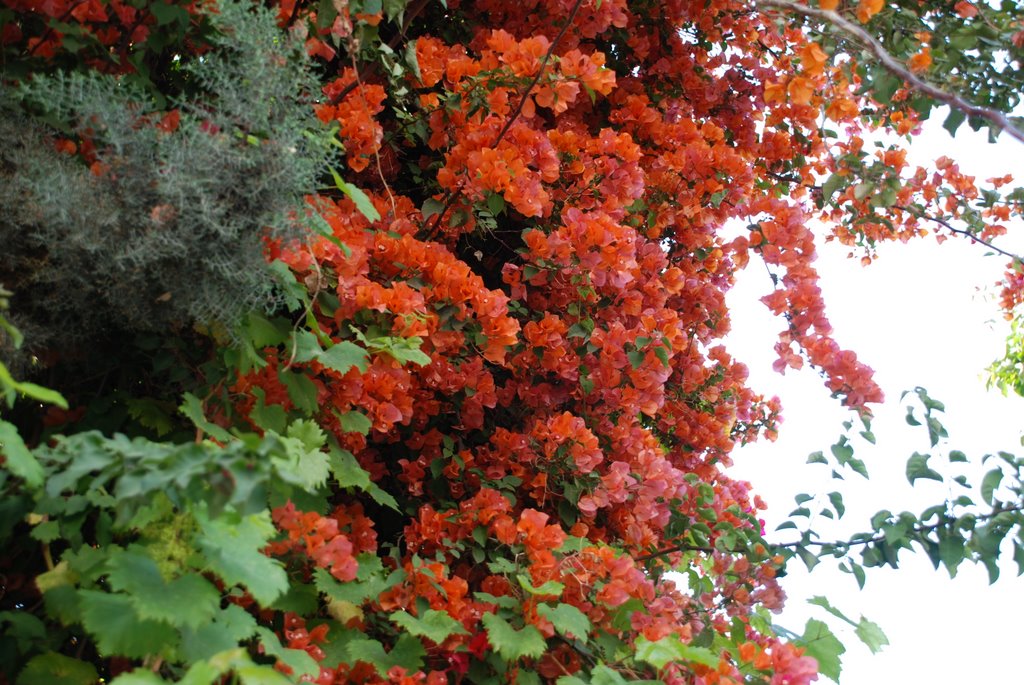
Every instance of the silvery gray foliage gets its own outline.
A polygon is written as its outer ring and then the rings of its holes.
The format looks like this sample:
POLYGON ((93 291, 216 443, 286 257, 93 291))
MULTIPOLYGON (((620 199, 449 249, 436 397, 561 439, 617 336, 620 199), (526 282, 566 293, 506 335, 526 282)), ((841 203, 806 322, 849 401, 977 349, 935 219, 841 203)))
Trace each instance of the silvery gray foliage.
POLYGON ((317 86, 301 44, 278 29, 270 11, 244 3, 222 2, 213 21, 220 32, 211 51, 177 67, 185 73, 189 94, 172 100, 181 117, 177 128, 167 132, 154 125, 162 117, 146 94, 113 75, 71 73, 41 76, 0 98, 0 256, 0 282, 15 292, 11 314, 37 348, 81 345, 113 331, 158 331, 199 324, 231 327, 247 309, 273 307, 276 301, 272 279, 264 257, 264 238, 302 238, 303 196, 315 190, 333 157, 324 129, 311 112, 317 86), (61 132, 92 138, 103 173, 96 175, 77 159, 56 151, 53 138, 61 132))

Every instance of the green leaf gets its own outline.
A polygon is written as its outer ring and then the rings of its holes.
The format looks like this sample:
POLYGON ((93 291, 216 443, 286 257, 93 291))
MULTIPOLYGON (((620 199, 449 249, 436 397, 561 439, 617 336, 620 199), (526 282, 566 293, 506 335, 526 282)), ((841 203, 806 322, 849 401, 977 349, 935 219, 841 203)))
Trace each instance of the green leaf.
POLYGON ((833 174, 822 184, 822 201, 826 203, 830 202, 832 197, 836 192, 844 183, 844 177, 838 174, 833 174))
POLYGON ((345 432, 354 432, 367 435, 372 427, 372 422, 367 416, 360 412, 354 410, 346 413, 338 415, 339 422, 342 428, 345 432))
POLYGON ((830 501, 837 514, 840 518, 844 515, 846 510, 841 493, 837 492, 832 492, 827 495, 830 501))
POLYGON ((669 636, 653 642, 641 636, 636 639, 636 659, 649 663, 659 670, 670 662, 698 663, 713 668, 718 667, 719 657, 714 651, 705 647, 697 647, 685 644, 677 636, 669 636))
POLYGON ((364 491, 380 504, 399 511, 398 503, 393 497, 370 480, 369 473, 361 467, 350 451, 335 448, 331 450, 331 469, 340 487, 347 488, 353 487, 364 491))
POLYGON ((38 488, 43 484, 44 470, 28 448, 13 424, 0 420, 0 450, 5 460, 4 465, 16 476, 24 480, 30 488, 38 488))
POLYGON ((486 629, 489 641, 494 647, 496 651, 505 661, 512 662, 524 657, 538 658, 543 655, 547 648, 546 642, 537 628, 531 625, 527 626, 520 630, 515 630, 506 620, 495 614, 488 613, 481 618, 486 629))
POLYGON ((255 619, 246 611, 236 604, 228 604, 225 608, 217 613, 212 620, 193 630, 185 628, 182 632, 182 654, 188 662, 197 662, 213 658, 216 654, 237 648, 239 643, 252 637, 257 627, 255 619))
POLYGON ((243 584, 261 605, 269 605, 288 588, 288 577, 280 563, 264 555, 262 551, 276 532, 267 510, 260 513, 242 517, 225 515, 211 520, 203 516, 198 516, 200 531, 195 543, 205 553, 205 567, 221 577, 227 584, 243 584))
POLYGON ((824 622, 816 619, 808 619, 804 633, 797 641, 798 645, 804 647, 807 654, 815 659, 818 663, 820 673, 833 680, 839 682, 841 671, 841 661, 840 656, 847 651, 845 647, 824 622))
POLYGON ((363 191, 357 187, 344 181, 340 176, 337 171, 332 168, 330 170, 335 182, 337 188, 347 195, 353 202, 360 213, 370 221, 373 222, 380 220, 381 216, 374 206, 369 196, 363 191))
POLYGON ((518 574, 517 577, 520 585, 531 595, 552 595, 556 596, 561 595, 565 587, 562 583, 555 581, 547 581, 540 586, 533 586, 529 577, 525 574, 518 574))
POLYGON ((156 674, 149 670, 143 667, 139 667, 134 670, 120 675, 109 683, 112 685, 162 685, 168 682, 156 674))
POLYGON ((209 621, 219 608, 221 595, 210 582, 198 574, 191 573, 166 582, 154 560, 148 556, 131 551, 112 552, 108 564, 108 580, 112 589, 126 592, 140 618, 157 620, 176 626, 197 627, 209 621))
POLYGON ((867 619, 862 616, 860 621, 855 629, 855 633, 858 637, 869 649, 873 653, 877 653, 886 645, 890 644, 888 639, 880 627, 875 623, 867 619))
POLYGON ((25 666, 17 678, 16 685, 94 685, 99 679, 98 673, 92 664, 54 652, 47 652, 33 657, 25 666))
POLYGON ((553 607, 548 605, 539 605, 538 613, 548 619, 559 633, 584 641, 591 628, 590 622, 587 616, 576 607, 568 604, 561 603, 553 607))
POLYGON ((1001 469, 995 468, 986 473, 982 481, 981 488, 981 494, 984 501, 991 506, 993 502, 994 491, 999 487, 1003 477, 1003 473, 1001 469))
POLYGON ((939 473, 929 467, 927 462, 931 455, 923 455, 916 452, 908 459, 906 467, 906 477, 912 486, 917 479, 929 479, 941 482, 943 479, 939 473))
POLYGON ((233 437, 223 428, 207 420, 203 412, 201 401, 195 396, 190 393, 185 393, 183 402, 178 411, 192 421, 195 426, 210 436, 215 440, 222 443, 227 443, 233 440, 233 437))
POLYGON ((360 661, 373 665, 381 676, 386 676, 388 670, 395 666, 400 666, 408 671, 415 672, 421 668, 426 652, 420 640, 408 634, 402 634, 390 652, 386 652, 382 644, 376 640, 364 639, 356 639, 349 642, 347 646, 348 660, 352 663, 360 661))
POLYGON ((361 372, 365 372, 369 367, 369 356, 367 350, 360 346, 349 341, 342 341, 336 343, 326 350, 319 353, 316 358, 322 365, 343 375, 347 373, 351 368, 356 367, 361 372))
POLYGON ((173 649, 177 642, 177 633, 172 627, 164 623, 138 617, 128 596, 83 589, 79 594, 81 602, 82 620, 84 626, 94 638, 99 649, 105 656, 120 656, 137 659, 164 654, 173 649))
POLYGON ((958 129, 966 119, 966 113, 957 108, 951 108, 949 114, 944 121, 943 126, 951 135, 955 135, 958 129))
POLYGON ((452 634, 468 634, 460 622, 451 617, 447 612, 433 609, 429 609, 420 617, 416 617, 404 611, 400 611, 389 614, 388 618, 397 625, 413 636, 426 638, 439 645, 452 634))
POLYGON ((939 541, 938 546, 940 559, 947 569, 951 578, 955 577, 959 566, 965 557, 965 540, 957 533, 942 536, 939 541))
POLYGON ((282 645, 277 635, 266 627, 257 626, 256 633, 262 646, 267 654, 276 658, 291 668, 294 676, 298 679, 305 676, 316 677, 320 670, 319 665, 305 650, 287 648, 282 645))
POLYGON ((852 626, 856 627, 858 624, 843 613, 831 605, 828 599, 822 596, 816 596, 807 601, 810 604, 822 607, 829 613, 852 626))
POLYGON ((293 405, 303 414, 308 416, 314 414, 318 408, 317 393, 317 387, 310 377, 301 372, 295 372, 279 368, 278 377, 287 390, 293 405))
POLYGON ((63 409, 68 409, 68 404, 64 397, 57 391, 29 382, 21 381, 16 383, 14 387, 19 393, 37 401, 58 406, 63 409))

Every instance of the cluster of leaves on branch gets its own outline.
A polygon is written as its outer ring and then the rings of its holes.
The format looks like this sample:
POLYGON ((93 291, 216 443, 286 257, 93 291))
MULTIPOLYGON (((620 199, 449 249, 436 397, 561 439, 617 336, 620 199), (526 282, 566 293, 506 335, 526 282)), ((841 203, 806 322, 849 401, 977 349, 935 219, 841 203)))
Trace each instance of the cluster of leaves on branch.
MULTIPOLYGON (((1016 194, 976 186, 950 163, 909 175, 900 149, 864 153, 864 136, 879 127, 907 134, 927 112, 896 86, 887 93, 869 64, 801 18, 736 0, 328 1, 271 3, 92 0, 2 1, 3 137, 24 121, 25 156, 0 154, 6 255, 0 263, 14 322, 24 321, 34 347, 19 371, 46 373, 47 390, 8 372, 21 334, 2 318, 2 391, 13 413, 0 423, 0 542, 5 548, 0 677, 14 683, 360 683, 558 682, 800 685, 838 671, 836 642, 819 621, 797 637, 773 629, 769 614, 783 606, 777 575, 794 546, 773 547, 762 538, 758 497, 726 473, 735 445, 776 434, 779 404, 746 386, 747 369, 721 343, 730 326, 725 296, 738 269, 760 259, 777 287, 763 302, 781 318, 777 368, 814 366, 835 396, 864 415, 882 396, 867 367, 833 338, 817 280, 813 217, 827 218, 829 237, 864 245, 919 234, 925 219, 988 241, 1020 207, 1016 194), (104 344, 69 345, 70 321, 104 344)), ((933 513, 962 547, 992 557, 977 530, 933 513)), ((867 0, 844 11, 870 26, 901 8, 867 0)), ((907 520, 902 540, 933 540, 907 520)), ((1020 278, 1007 286, 1008 307, 1020 299, 1020 278)), ((864 549, 888 557, 873 538, 864 549)))

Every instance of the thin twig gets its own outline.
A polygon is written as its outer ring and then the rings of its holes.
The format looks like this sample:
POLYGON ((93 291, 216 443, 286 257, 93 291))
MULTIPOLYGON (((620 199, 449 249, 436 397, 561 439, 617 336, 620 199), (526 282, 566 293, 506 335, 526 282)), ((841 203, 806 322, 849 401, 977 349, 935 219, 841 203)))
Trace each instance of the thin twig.
POLYGON ((924 219, 937 223, 953 233, 965 236, 972 240, 982 244, 996 252, 1013 260, 1019 264, 1024 265, 1024 259, 1017 255, 1001 248, 971 232, 963 229, 959 229, 955 227, 947 221, 938 217, 932 216, 914 208, 901 205, 894 205, 894 208, 904 211, 920 219, 924 219))
POLYGON ((912 72, 902 63, 890 54, 881 43, 861 27, 834 11, 800 4, 791 0, 757 0, 761 5, 794 12, 825 21, 863 43, 868 51, 889 71, 906 82, 914 89, 968 115, 978 117, 986 120, 1019 141, 1024 142, 1024 131, 1013 125, 1005 114, 996 110, 972 104, 958 96, 923 80, 912 72))

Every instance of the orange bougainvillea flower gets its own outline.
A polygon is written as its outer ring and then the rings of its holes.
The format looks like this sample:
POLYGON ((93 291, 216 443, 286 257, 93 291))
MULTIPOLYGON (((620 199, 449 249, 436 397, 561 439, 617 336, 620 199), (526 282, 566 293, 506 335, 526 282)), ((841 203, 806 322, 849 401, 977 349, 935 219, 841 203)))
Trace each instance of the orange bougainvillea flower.
POLYGON ((858 20, 862 23, 867 23, 870 19, 881 11, 884 6, 884 0, 861 0, 857 10, 857 14, 858 20))
POLYGON ((910 70, 916 73, 920 73, 926 71, 932 63, 932 58, 929 46, 923 46, 921 50, 910 58, 907 63, 910 70))
POLYGON ((823 72, 824 67, 828 60, 828 56, 817 43, 812 42, 803 47, 800 51, 801 65, 801 69, 807 76, 815 76, 823 72))
POLYGON ((819 5, 820 9, 831 11, 835 11, 839 4, 839 0, 820 0, 819 5))

